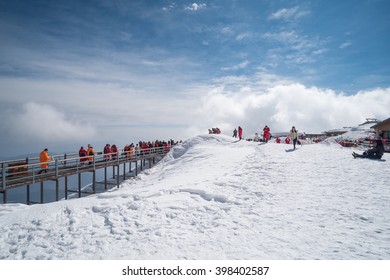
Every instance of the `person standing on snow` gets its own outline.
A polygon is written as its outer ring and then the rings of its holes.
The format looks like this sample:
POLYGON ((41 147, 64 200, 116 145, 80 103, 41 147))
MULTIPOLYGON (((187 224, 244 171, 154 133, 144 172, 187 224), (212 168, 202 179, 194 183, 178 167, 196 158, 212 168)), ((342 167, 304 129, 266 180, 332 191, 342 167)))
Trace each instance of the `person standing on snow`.
POLYGON ((237 129, 235 128, 233 132, 233 137, 236 138, 237 138, 237 129))
POLYGON ((266 125, 263 130, 263 142, 266 142, 267 143, 270 137, 270 128, 266 125))
POLYGON ((293 140, 293 147, 295 151, 297 141, 298 139, 298 132, 295 127, 294 125, 290 131, 289 138, 293 140))
POLYGON ((241 127, 239 125, 238 130, 238 135, 240 140, 244 139, 242 137, 243 131, 241 127))

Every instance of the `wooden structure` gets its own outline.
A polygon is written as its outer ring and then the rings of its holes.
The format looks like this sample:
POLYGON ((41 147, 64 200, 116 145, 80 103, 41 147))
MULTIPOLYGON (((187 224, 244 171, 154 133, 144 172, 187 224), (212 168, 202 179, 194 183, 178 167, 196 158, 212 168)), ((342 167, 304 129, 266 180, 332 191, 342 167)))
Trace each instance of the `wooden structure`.
POLYGON ((126 180, 126 174, 132 173, 137 176, 139 172, 139 167, 142 171, 148 160, 149 166, 156 163, 156 160, 160 159, 169 151, 169 147, 161 147, 141 150, 130 155, 127 151, 119 150, 117 154, 109 154, 97 153, 93 156, 93 160, 89 162, 84 160, 89 157, 80 158, 77 154, 52 156, 53 161, 48 162, 49 166, 46 172, 42 172, 41 165, 38 158, 27 158, 24 160, 12 160, 0 162, 0 192, 3 196, 3 203, 7 203, 7 193, 10 189, 23 187, 26 186, 26 204, 37 203, 44 203, 44 183, 48 181, 55 181, 55 193, 56 201, 59 201, 59 190, 60 178, 64 178, 65 190, 64 198, 68 200, 68 193, 77 192, 79 198, 84 193, 96 193, 96 183, 103 183, 106 191, 109 184, 107 173, 107 168, 113 167, 113 178, 116 179, 115 185, 119 187, 121 179, 126 180), (81 184, 81 174, 88 173, 92 174, 92 192, 83 192, 81 184), (34 202, 30 200, 30 185, 40 183, 40 202, 34 202), (78 186, 77 190, 72 190, 68 188, 68 177, 74 175, 78 175, 78 186), (96 171, 100 169, 104 169, 104 182, 96 182, 96 171), (121 176, 121 167, 123 171, 121 176))
POLYGON ((380 135, 385 139, 386 139, 385 147, 385 151, 388 152, 390 152, 390 118, 387 119, 372 126, 371 128, 375 129, 376 132, 378 136, 380 135))

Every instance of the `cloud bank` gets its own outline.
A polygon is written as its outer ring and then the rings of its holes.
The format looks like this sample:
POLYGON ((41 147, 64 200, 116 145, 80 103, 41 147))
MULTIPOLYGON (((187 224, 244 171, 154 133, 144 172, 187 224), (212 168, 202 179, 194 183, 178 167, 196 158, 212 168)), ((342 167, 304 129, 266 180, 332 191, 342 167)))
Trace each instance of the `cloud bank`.
POLYGON ((29 102, 17 108, 18 110, 13 109, 8 111, 2 115, 3 123, 1 128, 3 132, 6 132, 4 136, 10 140, 14 144, 40 146, 52 146, 65 143, 69 141, 86 141, 97 136, 94 128, 88 124, 81 123, 68 117, 60 110, 51 105, 33 102, 29 102))
POLYGON ((390 117, 390 88, 380 88, 362 91, 352 95, 339 94, 333 90, 315 87, 308 87, 300 83, 263 73, 256 77, 240 76, 224 76, 208 84, 188 85, 180 95, 150 96, 142 97, 132 93, 132 89, 125 90, 114 84, 106 85, 102 91, 102 85, 71 85, 69 89, 62 83, 61 103, 52 93, 57 87, 51 88, 50 83, 46 83, 47 93, 41 88, 39 98, 43 103, 17 97, 28 87, 32 88, 37 86, 36 81, 30 83, 26 80, 20 89, 14 88, 14 95, 3 99, 14 102, 8 109, 2 106, 0 128, 2 132, 1 145, 1 155, 5 156, 13 149, 12 154, 35 152, 45 146, 60 151, 76 150, 80 145, 95 144, 98 150, 106 142, 121 145, 141 140, 168 139, 183 140, 196 135, 206 133, 208 128, 219 127, 223 134, 230 135, 234 128, 242 125, 245 137, 250 137, 267 125, 271 128, 271 132, 279 132, 288 131, 294 124, 300 132, 317 133, 332 129, 360 124, 367 118, 385 119, 390 117))
POLYGON ((219 126, 225 134, 229 134, 236 127, 240 125, 244 128, 244 134, 248 137, 256 132, 260 132, 265 125, 270 126, 272 131, 277 132, 288 131, 294 124, 301 132, 312 133, 318 133, 330 129, 356 125, 364 122, 366 118, 376 118, 384 120, 390 116, 390 88, 361 91, 354 95, 345 95, 329 89, 323 89, 315 87, 307 87, 298 83, 279 85, 261 90, 255 90, 250 87, 244 87, 239 91, 230 91, 222 87, 216 88, 204 96, 197 112, 198 116, 194 131, 196 127, 212 127, 219 126))

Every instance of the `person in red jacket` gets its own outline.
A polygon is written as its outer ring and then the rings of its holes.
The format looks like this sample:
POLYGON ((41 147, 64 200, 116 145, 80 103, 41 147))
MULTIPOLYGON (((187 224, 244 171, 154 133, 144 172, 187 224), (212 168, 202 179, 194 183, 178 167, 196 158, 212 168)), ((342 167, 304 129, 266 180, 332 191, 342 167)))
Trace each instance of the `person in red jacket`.
POLYGON ((267 143, 270 137, 270 128, 266 125, 263 130, 263 142, 266 142, 267 143))
POLYGON ((118 154, 118 150, 115 144, 111 146, 112 159, 116 159, 116 158, 118 154))
POLYGON ((107 145, 105 146, 103 151, 104 155, 104 160, 106 161, 110 160, 111 148, 109 144, 105 144, 107 145))
POLYGON ((240 140, 244 138, 242 138, 243 132, 243 131, 241 127, 239 125, 238 130, 238 135, 240 140))
POLYGON ((84 164, 87 159, 87 152, 82 146, 79 151, 80 163, 82 165, 84 164))

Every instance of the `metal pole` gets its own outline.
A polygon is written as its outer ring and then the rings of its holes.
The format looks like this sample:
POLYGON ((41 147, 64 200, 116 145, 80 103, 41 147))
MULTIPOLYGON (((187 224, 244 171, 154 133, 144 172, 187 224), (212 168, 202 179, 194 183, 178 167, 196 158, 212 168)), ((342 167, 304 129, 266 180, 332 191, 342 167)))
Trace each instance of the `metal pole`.
POLYGON ((81 173, 78 173, 78 196, 80 199, 81 195, 81 173))
POLYGON ((27 185, 26 190, 26 204, 29 205, 30 205, 30 185, 27 185))
POLYGON ((93 192, 95 195, 96 191, 96 172, 94 169, 93 174, 93 192))
POLYGON ((126 162, 124 162, 123 167, 123 177, 125 181, 126 179, 126 162))
POLYGON ((118 173, 117 174, 117 186, 119 189, 120 179, 120 165, 118 165, 117 168, 118 173))
POLYGON ((6 172, 4 163, 2 163, 2 183, 3 189, 5 192, 6 188, 6 172))
POLYGON ((43 192, 44 192, 43 184, 43 180, 40 184, 40 201, 42 205, 44 202, 43 192))
MULTIPOLYGON (((30 187, 29 183, 26 187, 26 204, 29 205, 30 203, 30 187)), ((26 157, 26 165, 27 165, 29 161, 28 157, 26 157)), ((28 166, 27 168, 27 175, 28 173, 28 166)))
POLYGON ((4 189, 3 196, 3 203, 6 204, 7 202, 7 189, 4 189))
POLYGON ((35 183, 35 177, 34 164, 32 167, 32 183, 35 183))
POLYGON ((65 200, 69 199, 68 198, 68 178, 69 177, 65 176, 65 200))
POLYGON ((105 185, 105 190, 107 190, 107 168, 105 165, 104 170, 105 185))
POLYGON ((58 178, 58 160, 56 157, 55 162, 55 177, 58 178))
POLYGON ((57 177, 56 182, 56 201, 60 200, 59 199, 59 180, 57 177))

